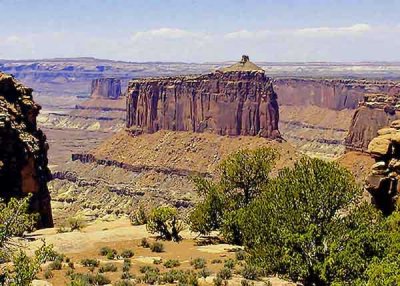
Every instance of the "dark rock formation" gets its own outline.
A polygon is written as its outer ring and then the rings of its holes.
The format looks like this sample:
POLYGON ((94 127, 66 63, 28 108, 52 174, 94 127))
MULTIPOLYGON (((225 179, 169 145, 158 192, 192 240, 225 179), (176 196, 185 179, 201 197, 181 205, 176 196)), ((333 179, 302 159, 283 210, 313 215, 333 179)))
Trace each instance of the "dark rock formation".
POLYGON ((372 195, 373 201, 379 209, 380 209, 386 214, 390 214, 395 208, 398 203, 398 195, 400 191, 399 179, 400 177, 400 120, 395 120, 389 125, 391 126, 378 130, 378 136, 371 140, 368 146, 368 150, 376 162, 372 167, 371 174, 367 177, 365 187, 368 192, 372 195))
POLYGON ((6 200, 6 201, 13 197, 22 197, 29 193, 33 194, 30 205, 31 211, 40 213, 40 218, 38 222, 38 227, 53 227, 51 207, 50 204, 50 196, 47 187, 47 183, 51 177, 48 167, 47 154, 48 146, 46 142, 46 136, 37 128, 36 119, 40 109, 39 105, 35 104, 32 98, 32 90, 15 81, 13 77, 0 72, 0 187, 1 185, 0 197, 6 200))
POLYGON ((96 79, 92 80, 91 89, 91 98, 99 98, 114 99, 118 99, 121 95, 121 82, 119 79, 111 78, 98 78, 100 79, 96 79))
POLYGON ((258 135, 268 138, 280 138, 278 129, 279 111, 276 94, 273 89, 271 79, 266 76, 264 71, 249 61, 245 57, 238 64, 209 74, 197 76, 158 78, 152 78, 133 80, 129 83, 127 94, 127 127, 139 132, 152 133, 162 129, 178 131, 210 132, 222 135, 258 135))

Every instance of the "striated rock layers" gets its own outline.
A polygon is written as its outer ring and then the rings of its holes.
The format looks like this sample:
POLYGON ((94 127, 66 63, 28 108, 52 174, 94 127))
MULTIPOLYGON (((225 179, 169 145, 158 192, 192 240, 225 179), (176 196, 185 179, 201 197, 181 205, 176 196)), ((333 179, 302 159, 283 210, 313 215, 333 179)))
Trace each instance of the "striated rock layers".
POLYGON ((378 131, 378 136, 372 139, 368 146, 368 150, 376 162, 372 167, 371 174, 367 177, 365 186, 367 191, 372 195, 374 203, 386 214, 390 214, 394 209, 398 200, 398 195, 400 191, 399 179, 400 177, 400 120, 395 120, 390 125, 390 127, 383 128, 378 131))
POLYGON ((46 142, 46 136, 37 128, 36 119, 40 109, 39 105, 35 104, 32 98, 32 90, 15 81, 13 77, 0 72, 0 184, 1 188, 0 195, 6 201, 13 197, 22 197, 29 193, 33 194, 30 205, 31 211, 40 213, 40 217, 38 223, 38 227, 52 227, 53 225, 49 191, 46 183, 50 180, 51 176, 48 166, 47 154, 48 146, 46 142))
POLYGON ((100 79, 96 79, 92 80, 91 89, 91 98, 99 98, 114 99, 118 99, 121 95, 121 82, 119 79, 111 78, 98 78, 100 79))
POLYGON ((258 135, 268 138, 279 138, 280 134, 278 130, 279 114, 277 95, 274 91, 271 79, 266 76, 264 71, 252 63, 244 56, 240 62, 232 66, 209 74, 197 76, 140 79, 130 81, 127 93, 127 127, 137 132, 153 133, 161 129, 177 131, 208 132, 224 135, 258 135))
POLYGON ((345 145, 348 150, 367 151, 368 145, 375 136, 380 128, 388 125, 392 121, 400 118, 400 84, 392 83, 388 85, 386 93, 365 93, 363 100, 359 105, 359 107, 354 114, 350 127, 349 132, 345 140, 345 145))

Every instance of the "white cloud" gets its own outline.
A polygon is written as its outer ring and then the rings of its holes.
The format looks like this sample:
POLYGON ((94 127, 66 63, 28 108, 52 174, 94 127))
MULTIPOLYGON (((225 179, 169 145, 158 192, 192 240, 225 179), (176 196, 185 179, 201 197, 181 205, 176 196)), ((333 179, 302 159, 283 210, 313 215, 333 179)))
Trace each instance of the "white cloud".
POLYGON ((125 35, 108 35, 65 32, 0 35, 0 57, 9 59, 89 56, 119 60, 138 61, 178 61, 195 62, 233 60, 238 58, 243 54, 249 54, 253 60, 266 61, 350 61, 373 60, 399 60, 400 40, 400 26, 371 26, 367 24, 355 24, 344 27, 319 27, 288 29, 268 29, 252 30, 244 29, 222 33, 187 30, 183 29, 162 27, 158 29, 132 32, 125 35))
POLYGON ((135 32, 131 38, 133 41, 145 39, 146 40, 157 38, 170 39, 196 38, 207 38, 207 35, 204 33, 194 32, 186 30, 174 28, 167 28, 163 27, 165 28, 154 29, 152 30, 135 32))
POLYGON ((355 25, 344 27, 322 27, 306 28, 294 30, 294 34, 302 35, 321 36, 335 36, 346 35, 350 34, 351 35, 363 33, 371 31, 371 26, 367 24, 355 24, 355 25))

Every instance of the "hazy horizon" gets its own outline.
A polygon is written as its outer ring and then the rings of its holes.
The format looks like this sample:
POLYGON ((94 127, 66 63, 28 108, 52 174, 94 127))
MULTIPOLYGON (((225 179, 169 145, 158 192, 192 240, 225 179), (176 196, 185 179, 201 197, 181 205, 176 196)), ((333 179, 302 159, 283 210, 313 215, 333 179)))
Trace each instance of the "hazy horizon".
POLYGON ((0 59, 13 60, 88 57, 133 62, 177 62, 198 63, 232 61, 236 60, 243 54, 248 54, 253 61, 274 62, 387 62, 400 61, 400 22, 398 16, 400 9, 400 1, 352 0, 310 0, 258 1, 254 0, 191 1, 176 0, 156 1, 93 0, 81 1, 56 1, 0 0, 0 11, 7 11, 0 20, 1 25, 8 28, 0 30, 0 59))

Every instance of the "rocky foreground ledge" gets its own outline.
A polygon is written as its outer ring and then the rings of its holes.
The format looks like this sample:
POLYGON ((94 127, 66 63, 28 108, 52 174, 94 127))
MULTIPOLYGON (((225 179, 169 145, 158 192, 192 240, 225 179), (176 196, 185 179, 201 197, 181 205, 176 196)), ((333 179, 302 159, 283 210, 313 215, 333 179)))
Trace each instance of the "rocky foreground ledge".
POLYGON ((46 137, 41 130, 37 128, 36 119, 39 113, 41 107, 34 102, 32 96, 32 89, 26 87, 19 83, 11 76, 0 72, 0 191, 0 197, 6 200, 6 201, 13 197, 22 197, 29 193, 33 194, 30 207, 32 212, 38 212, 40 216, 38 223, 38 227, 52 227, 53 223, 50 202, 50 197, 47 184, 51 177, 50 171, 47 166, 48 164, 47 154, 48 146, 46 142, 46 137))

